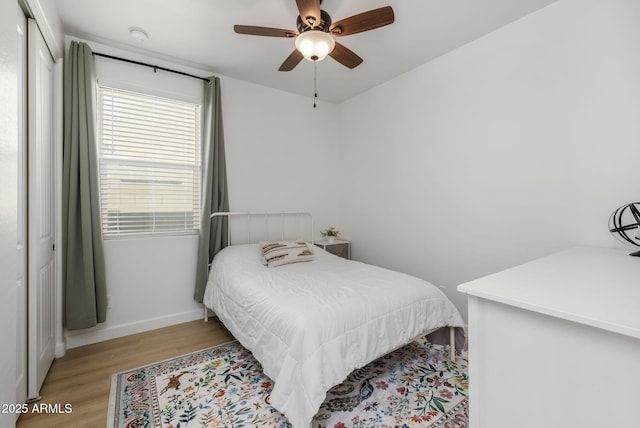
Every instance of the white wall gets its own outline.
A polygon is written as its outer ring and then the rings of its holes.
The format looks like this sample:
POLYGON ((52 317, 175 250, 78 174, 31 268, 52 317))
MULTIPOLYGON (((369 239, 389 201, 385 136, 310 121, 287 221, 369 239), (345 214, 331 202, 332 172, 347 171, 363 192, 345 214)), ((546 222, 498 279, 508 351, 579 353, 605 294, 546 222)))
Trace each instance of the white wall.
POLYGON ((222 78, 222 92, 230 203, 232 210, 240 211, 261 210, 307 210, 314 213, 318 231, 333 221, 337 206, 335 194, 339 191, 339 180, 340 172, 335 169, 336 155, 342 141, 336 131, 335 124, 339 118, 336 113, 337 106, 329 103, 318 102, 318 107, 314 109, 312 99, 229 78, 222 78))
MULTIPOLYGON (((630 17, 639 16, 638 4, 632 0, 597 1, 563 0, 338 106, 322 103, 314 110, 310 99, 221 76, 230 201, 231 210, 309 210, 315 214, 317 230, 336 224, 352 240, 354 258, 410 273, 441 285, 462 311, 467 312, 464 298, 455 292, 455 285, 574 244, 617 245, 606 229, 609 214, 619 205, 638 199, 640 132, 633 119, 640 116, 640 83, 639 34, 630 17)), ((199 317, 200 308, 192 299, 196 237, 107 241, 107 275, 111 305, 105 325, 68 337, 70 347, 199 317)), ((135 54, 119 52, 124 56, 146 60, 135 54)))
MULTIPOLYGON (((315 110, 310 99, 221 76, 221 86, 230 204, 231 210, 303 210, 313 212, 319 229, 332 221, 335 206, 332 197, 337 178, 331 168, 337 138, 320 130, 336 121, 335 106, 321 102, 315 110)), ((67 332, 67 344, 69 348, 199 318, 203 308, 193 300, 198 236, 193 236, 105 240, 109 305, 106 322, 94 328, 83 331, 67 332)), ((136 89, 146 88, 154 92, 201 97, 202 82, 197 80, 98 57, 95 62, 98 81, 136 89)), ((205 76, 206 72, 112 48, 89 41, 94 51, 125 57, 205 76)))
MULTIPOLYGON (((0 296, 0 344, 0 403, 15 403, 16 367, 16 316, 17 256, 17 233, 18 145, 18 67, 17 8, 15 2, 3 1, 0 5, 0 96, 1 100, 0 105, 0 180, 2 187, 0 194, 0 287, 2 291, 0 296)), ((0 413, 0 426, 13 426, 16 415, 0 413)))
POLYGON ((640 199, 640 28, 640 2, 633 0, 562 0, 342 104, 340 110, 343 121, 343 170, 348 172, 342 204, 342 226, 353 240, 354 258, 410 273, 440 285, 465 314, 466 300, 454 290, 457 284, 577 244, 618 246, 607 230, 608 217, 617 206, 640 199))

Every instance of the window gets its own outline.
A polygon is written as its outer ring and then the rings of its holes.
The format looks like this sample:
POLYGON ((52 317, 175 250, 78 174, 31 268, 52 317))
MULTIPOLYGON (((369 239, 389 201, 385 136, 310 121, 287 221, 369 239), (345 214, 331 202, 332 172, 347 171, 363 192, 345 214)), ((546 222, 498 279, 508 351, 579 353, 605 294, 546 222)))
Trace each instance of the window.
POLYGON ((186 102, 101 86, 98 91, 98 105, 101 209, 102 227, 104 237, 127 236, 136 234, 197 233, 199 225, 200 185, 200 105, 186 102))

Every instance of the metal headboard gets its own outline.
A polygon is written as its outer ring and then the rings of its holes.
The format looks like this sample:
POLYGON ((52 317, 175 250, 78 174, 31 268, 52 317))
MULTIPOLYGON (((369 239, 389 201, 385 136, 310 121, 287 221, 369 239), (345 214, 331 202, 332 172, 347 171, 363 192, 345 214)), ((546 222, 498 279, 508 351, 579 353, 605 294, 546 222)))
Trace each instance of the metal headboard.
POLYGON ((218 212, 211 214, 211 218, 218 217, 227 217, 229 226, 227 236, 229 245, 244 243, 254 243, 259 241, 282 240, 303 240, 314 244, 314 223, 312 214, 308 212, 287 211, 261 212, 218 212), (244 235, 244 240, 239 239, 240 235, 244 235))

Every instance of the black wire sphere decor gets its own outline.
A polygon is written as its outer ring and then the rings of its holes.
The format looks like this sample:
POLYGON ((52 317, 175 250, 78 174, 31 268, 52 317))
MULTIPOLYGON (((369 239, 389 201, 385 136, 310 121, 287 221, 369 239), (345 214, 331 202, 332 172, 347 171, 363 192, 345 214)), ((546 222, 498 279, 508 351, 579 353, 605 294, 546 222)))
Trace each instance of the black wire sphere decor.
MULTIPOLYGON (((612 234, 623 243, 638 247, 640 247, 640 202, 634 202, 620 207, 611 214, 609 221, 609 229, 612 234)), ((637 251, 629 255, 636 256, 640 256, 640 251, 637 251)))

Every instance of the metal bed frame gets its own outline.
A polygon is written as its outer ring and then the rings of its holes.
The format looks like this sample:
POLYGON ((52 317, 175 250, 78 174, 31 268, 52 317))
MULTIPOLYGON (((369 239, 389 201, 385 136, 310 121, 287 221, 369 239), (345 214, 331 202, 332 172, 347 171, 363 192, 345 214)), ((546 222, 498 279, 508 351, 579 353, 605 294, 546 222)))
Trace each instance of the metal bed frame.
POLYGON ((295 211, 264 211, 260 212, 218 212, 211 214, 210 219, 227 217, 229 220, 229 225, 227 235, 229 245, 238 244, 231 239, 236 235, 232 235, 232 226, 231 222, 232 218, 239 218, 244 217, 245 223, 246 238, 242 243, 250 243, 278 239, 282 240, 289 239, 304 239, 314 244, 314 221, 311 212, 295 211), (251 226, 256 218, 263 218, 264 226, 260 239, 256 240, 253 236, 251 226), (279 237, 274 239, 269 227, 274 225, 269 220, 275 218, 279 218, 280 222, 279 229, 279 237), (285 221, 290 218, 295 218, 296 224, 295 228, 296 236, 289 236, 285 221), (309 223, 308 236, 302 233, 303 223, 303 218, 307 218, 309 223))

